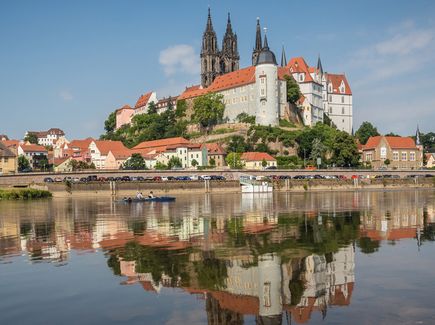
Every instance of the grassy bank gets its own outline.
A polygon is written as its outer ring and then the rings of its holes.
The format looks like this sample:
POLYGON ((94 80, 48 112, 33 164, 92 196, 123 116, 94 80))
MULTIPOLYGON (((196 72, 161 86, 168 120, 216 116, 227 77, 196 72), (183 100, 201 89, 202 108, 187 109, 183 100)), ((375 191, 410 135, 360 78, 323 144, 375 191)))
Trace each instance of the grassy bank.
POLYGON ((0 189, 0 200, 25 200, 32 199, 47 198, 52 197, 52 193, 48 191, 44 190, 33 189, 29 188, 24 188, 26 189, 0 189))

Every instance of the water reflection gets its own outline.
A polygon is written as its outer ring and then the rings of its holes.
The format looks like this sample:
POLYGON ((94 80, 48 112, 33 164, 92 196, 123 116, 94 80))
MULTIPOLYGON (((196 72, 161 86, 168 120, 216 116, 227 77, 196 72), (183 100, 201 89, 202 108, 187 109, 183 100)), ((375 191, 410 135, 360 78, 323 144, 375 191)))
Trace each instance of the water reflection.
POLYGON ((355 260, 356 250, 369 254, 377 252, 383 243, 394 244, 397 240, 413 239, 417 250, 428 241, 434 241, 435 208, 433 191, 376 192, 274 195, 258 196, 210 195, 191 197, 180 197, 175 204, 120 204, 108 199, 67 199, 26 203, 0 202, 0 263, 13 262, 15 256, 25 254, 31 263, 51 262, 57 265, 67 265, 71 252, 106 254, 107 265, 122 285, 139 285, 149 294, 158 294, 165 288, 176 288, 187 294, 194 295, 202 301, 209 324, 241 324, 252 316, 257 324, 305 323, 316 313, 323 319, 327 317, 329 308, 350 305, 355 286, 355 260))

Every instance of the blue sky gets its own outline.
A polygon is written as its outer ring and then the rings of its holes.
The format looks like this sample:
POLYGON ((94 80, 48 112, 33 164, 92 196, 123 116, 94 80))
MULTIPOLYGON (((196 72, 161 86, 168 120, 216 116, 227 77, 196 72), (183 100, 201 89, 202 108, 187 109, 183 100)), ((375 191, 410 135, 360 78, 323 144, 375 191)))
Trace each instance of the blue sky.
POLYGON ((100 135, 103 131, 104 120, 110 112, 126 104, 134 105, 140 95, 150 90, 156 90, 158 97, 179 94, 186 86, 199 83, 199 55, 202 33, 205 27, 208 5, 211 6, 213 22, 220 43, 225 29, 227 12, 231 11, 233 28, 238 35, 241 68, 249 65, 254 41, 256 17, 260 17, 262 25, 268 28, 269 45, 280 58, 281 45, 285 46, 288 59, 294 56, 303 56, 310 65, 314 65, 320 52, 324 69, 333 73, 345 72, 353 90, 355 130, 365 119, 371 121, 383 132, 394 132, 406 135, 413 134, 418 123, 422 132, 435 131, 435 1, 400 1, 396 0, 370 1, 188 1, 47 1, 12 1, 0 0, 0 132, 15 138, 22 137, 26 130, 42 130, 57 126, 65 130, 69 139, 100 135))

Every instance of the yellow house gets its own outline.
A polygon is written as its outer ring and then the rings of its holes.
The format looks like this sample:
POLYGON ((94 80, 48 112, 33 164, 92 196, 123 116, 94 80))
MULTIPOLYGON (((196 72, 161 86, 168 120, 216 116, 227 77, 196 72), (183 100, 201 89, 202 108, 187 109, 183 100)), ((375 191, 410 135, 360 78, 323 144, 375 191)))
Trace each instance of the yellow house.
POLYGON ((7 146, 0 142, 0 175, 12 174, 13 173, 17 172, 17 166, 18 164, 17 159, 17 155, 10 150, 7 146))
POLYGON ((55 172, 70 172, 74 170, 70 164, 70 163, 72 159, 71 157, 65 157, 61 158, 55 158, 54 161, 54 165, 53 167, 55 172))
POLYGON ((242 154, 241 159, 244 164, 246 169, 263 169, 268 167, 277 166, 277 160, 267 153, 261 152, 246 152, 242 154))

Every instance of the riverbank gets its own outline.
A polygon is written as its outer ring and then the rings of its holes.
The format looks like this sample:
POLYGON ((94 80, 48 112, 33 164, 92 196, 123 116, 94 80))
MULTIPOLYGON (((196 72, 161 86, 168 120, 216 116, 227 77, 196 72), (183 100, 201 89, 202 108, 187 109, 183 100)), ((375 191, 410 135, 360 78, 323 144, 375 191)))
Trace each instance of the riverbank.
MULTIPOLYGON (((175 182, 121 182, 115 183, 99 182, 70 184, 64 183, 34 184, 31 188, 50 191, 54 197, 83 196, 115 196, 119 197, 135 195, 137 191, 141 192, 145 195, 152 191, 156 196, 165 195, 170 195, 183 193, 187 194, 204 193, 240 193, 241 189, 238 181, 177 181, 175 182)), ((273 181, 274 192, 310 192, 333 191, 352 191, 394 189, 423 188, 435 188, 435 178, 416 178, 414 179, 377 179, 347 180, 325 179, 297 180, 291 179, 287 180, 273 181)))
POLYGON ((23 188, 25 189, 0 189, 0 200, 27 200, 34 199, 47 198, 52 197, 52 193, 50 191, 43 189, 27 188, 23 188))

